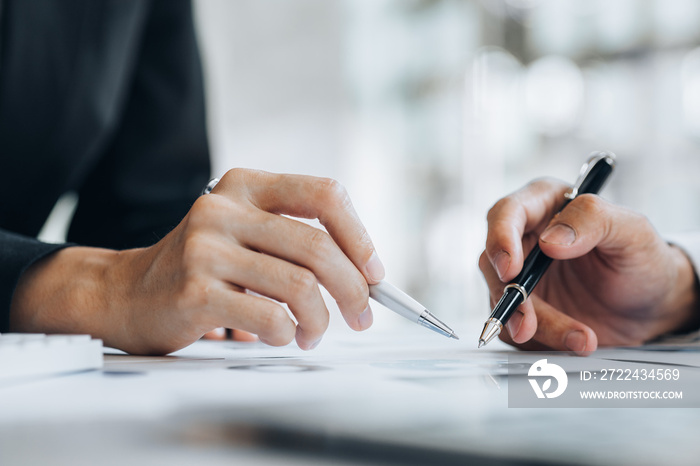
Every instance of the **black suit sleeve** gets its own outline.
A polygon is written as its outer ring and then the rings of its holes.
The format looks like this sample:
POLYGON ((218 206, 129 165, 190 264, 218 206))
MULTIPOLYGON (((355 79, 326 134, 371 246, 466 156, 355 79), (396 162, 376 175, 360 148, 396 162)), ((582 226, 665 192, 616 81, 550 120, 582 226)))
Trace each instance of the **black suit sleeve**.
POLYGON ((86 178, 79 192, 79 202, 68 236, 69 240, 80 244, 120 249, 151 245, 170 231, 184 216, 209 178, 210 166, 205 121, 205 111, 202 75, 190 3, 186 1, 161 0, 153 3, 145 28, 122 118, 106 153, 86 178))
POLYGON ((0 270, 0 312, 0 333, 9 331, 9 319, 12 296, 20 276, 30 265, 53 252, 67 246, 66 244, 50 244, 41 242, 35 239, 5 231, 0 228, 0 259, 2 263, 0 270))
MULTIPOLYGON (((77 186, 79 203, 68 234, 69 241, 77 244, 113 248, 137 247, 153 244, 177 224, 186 213, 211 174, 206 132, 203 84, 190 2, 186 0, 157 0, 148 4, 144 27, 137 47, 133 70, 128 75, 127 89, 116 128, 91 165, 91 169, 77 186)), ((68 245, 47 244, 27 236, 0 229, 0 332, 9 331, 9 311, 14 290, 21 274, 36 261, 68 245)))

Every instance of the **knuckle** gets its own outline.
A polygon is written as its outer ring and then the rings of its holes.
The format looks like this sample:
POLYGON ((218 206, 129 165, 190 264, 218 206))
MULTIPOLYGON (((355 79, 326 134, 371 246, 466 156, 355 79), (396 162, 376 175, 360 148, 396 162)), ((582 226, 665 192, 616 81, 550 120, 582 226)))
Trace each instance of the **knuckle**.
POLYGON ((196 225, 202 217, 205 217, 209 211, 213 209, 213 205, 217 202, 215 198, 217 196, 209 195, 207 196, 201 196, 196 199, 189 211, 188 218, 189 221, 188 224, 190 226, 196 225))
POLYGON ((651 220, 646 215, 624 207, 618 207, 619 211, 615 217, 607 217, 610 219, 606 225, 608 233, 614 230, 614 223, 617 222, 621 225, 628 225, 630 229, 622 228, 618 228, 617 232, 623 232, 631 230, 635 232, 634 239, 641 239, 642 243, 648 245, 660 240, 664 243, 666 243, 659 235, 651 220))
POLYGON ((290 272, 289 276, 290 296, 296 300, 308 300, 318 289, 318 282, 314 274, 310 270, 299 267, 294 269, 290 272))
POLYGON ((366 307, 369 296, 369 289, 367 283, 359 273, 356 280, 351 280, 348 284, 348 294, 350 301, 356 303, 356 307, 358 310, 358 314, 363 312, 366 307))
POLYGON ((487 221, 491 223, 499 218, 500 214, 505 211, 508 211, 515 207, 518 203, 512 195, 503 198, 497 201, 489 210, 487 214, 487 221))
POLYGON ((334 207, 345 207, 351 204, 347 190, 341 183, 334 179, 328 178, 322 178, 320 181, 320 191, 321 200, 324 204, 328 204, 334 207))
POLYGON ((284 309, 275 303, 269 302, 261 309, 259 314, 261 331, 259 332, 265 340, 265 342, 274 346, 281 346, 290 343, 294 338, 294 329, 284 309))
POLYGON ((252 170, 243 168, 232 168, 227 171, 222 177, 222 181, 226 181, 228 183, 232 183, 236 184, 242 180, 252 175, 256 171, 252 170))
POLYGON ((263 224, 259 210, 238 196, 218 195, 212 194, 199 197, 193 204, 184 222, 185 232, 205 231, 212 233, 216 232, 223 233, 238 232, 246 226, 263 224), (237 222, 230 222, 231 218, 235 218, 237 222))
POLYGON ((202 264, 208 263, 213 259, 212 255, 215 248, 212 245, 206 234, 199 231, 186 232, 182 246, 181 259, 182 266, 185 272, 195 270, 202 264))
POLYGON ((333 241, 329 235, 325 231, 314 228, 309 234, 307 239, 309 252, 315 252, 319 254, 325 254, 330 252, 333 244, 333 241))
POLYGON ((369 234, 365 228, 361 228, 358 237, 357 241, 354 243, 362 247, 363 255, 362 259, 363 263, 367 263, 370 259, 375 251, 373 243, 369 234))
POLYGON ((628 211, 631 216, 638 226, 640 230, 649 231, 655 236, 657 235, 656 230, 651 221, 646 215, 636 212, 632 211, 628 211))
POLYGON ((195 274, 190 274, 184 283, 177 294, 176 302, 178 310, 182 311, 187 314, 191 314, 195 311, 208 309, 210 305, 210 282, 203 277, 195 274))
POLYGON ((313 229, 307 237, 306 244, 307 254, 309 254, 313 262, 317 262, 320 259, 327 258, 333 251, 335 244, 329 235, 320 229, 313 229))
POLYGON ((605 202, 599 196, 591 194, 583 194, 578 196, 571 202, 576 202, 577 209, 581 210, 587 214, 592 215, 599 215, 605 208, 605 202))
POLYGON ((544 193, 562 189, 568 186, 564 183, 551 177, 542 177, 532 180, 526 187, 526 188, 538 193, 544 193))
POLYGON ((335 297, 338 305, 342 312, 354 315, 359 315, 366 309, 369 296, 369 289, 367 283, 362 276, 358 272, 357 277, 353 277, 347 280, 343 285, 342 290, 337 290, 335 297))
POLYGON ((270 173, 260 170, 241 168, 232 168, 225 173, 221 178, 220 184, 226 186, 229 196, 236 198, 247 198, 254 195, 260 188, 265 189, 274 178, 270 173))
POLYGON ((520 190, 515 193, 515 197, 526 197, 531 196, 535 198, 545 198, 553 195, 558 197, 571 188, 571 186, 560 180, 550 177, 542 177, 533 180, 520 190))
POLYGON ((226 208, 230 204, 225 197, 216 195, 208 195, 204 196, 201 196, 195 200, 187 216, 187 227, 191 229, 203 228, 210 224, 213 218, 215 218, 220 214, 221 210, 226 208))

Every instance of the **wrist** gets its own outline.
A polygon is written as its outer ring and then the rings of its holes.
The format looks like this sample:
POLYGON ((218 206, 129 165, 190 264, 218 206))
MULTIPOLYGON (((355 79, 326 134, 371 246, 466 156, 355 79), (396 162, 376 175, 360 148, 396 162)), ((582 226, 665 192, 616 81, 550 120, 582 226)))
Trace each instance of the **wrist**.
POLYGON ((691 261, 684 251, 671 243, 668 248, 673 252, 677 275, 673 281, 673 289, 668 295, 662 308, 663 315, 667 316, 667 324, 665 330, 659 333, 687 333, 700 328, 700 283, 695 269, 691 261))
POLYGON ((46 333, 85 333, 109 342, 110 329, 118 328, 118 313, 112 312, 115 304, 107 294, 107 290, 116 284, 113 279, 114 264, 120 253, 112 250, 82 247, 69 247, 51 254, 33 264, 20 277, 12 299, 10 314, 10 331, 46 333))

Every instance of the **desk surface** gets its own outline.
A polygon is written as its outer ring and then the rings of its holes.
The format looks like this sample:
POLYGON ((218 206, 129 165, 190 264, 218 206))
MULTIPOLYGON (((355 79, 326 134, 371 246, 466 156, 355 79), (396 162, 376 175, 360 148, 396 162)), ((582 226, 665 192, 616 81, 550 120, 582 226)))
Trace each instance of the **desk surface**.
MULTIPOLYGON (((343 464, 394 463, 409 464, 460 464, 476 459, 485 464, 663 464, 671 457, 674 464, 696 464, 700 454, 700 424, 697 409, 508 409, 507 358, 509 351, 503 346, 477 352, 472 345, 418 332, 393 337, 369 332, 324 342, 317 350, 305 353, 294 347, 272 348, 259 344, 201 341, 169 357, 155 358, 106 354, 104 370, 0 386, 0 464, 126 464, 188 464, 272 464, 343 464)), ((700 353, 685 353, 684 366, 700 373, 700 353)))

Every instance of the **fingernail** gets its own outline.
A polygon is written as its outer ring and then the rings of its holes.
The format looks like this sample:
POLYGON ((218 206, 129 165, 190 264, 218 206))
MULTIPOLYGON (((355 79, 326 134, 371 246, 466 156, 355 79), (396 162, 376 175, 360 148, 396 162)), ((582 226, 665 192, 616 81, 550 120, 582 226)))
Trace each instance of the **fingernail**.
POLYGON ((520 311, 516 311, 511 317, 506 324, 507 329, 511 337, 514 338, 517 334, 521 326, 523 320, 524 314, 520 311))
POLYGON ((366 309, 358 317, 358 323, 360 330, 364 330, 368 328, 372 325, 373 321, 373 316, 372 311, 369 304, 366 309))
POLYGON ((576 353, 584 353, 587 342, 587 337, 583 331, 577 330, 578 331, 573 331, 568 334, 565 340, 565 346, 570 350, 576 353))
POLYGON ((379 282, 384 278, 385 274, 385 269, 375 250, 372 254, 369 260, 366 265, 366 272, 370 279, 374 282, 379 282))
POLYGON ((510 254, 504 251, 500 251, 496 256, 494 261, 497 273, 502 282, 510 264, 511 258, 510 254))
POLYGON ((547 228, 539 238, 544 242, 559 245, 565 245, 567 246, 573 244, 576 239, 576 232, 570 226, 563 224, 557 224, 547 228))

